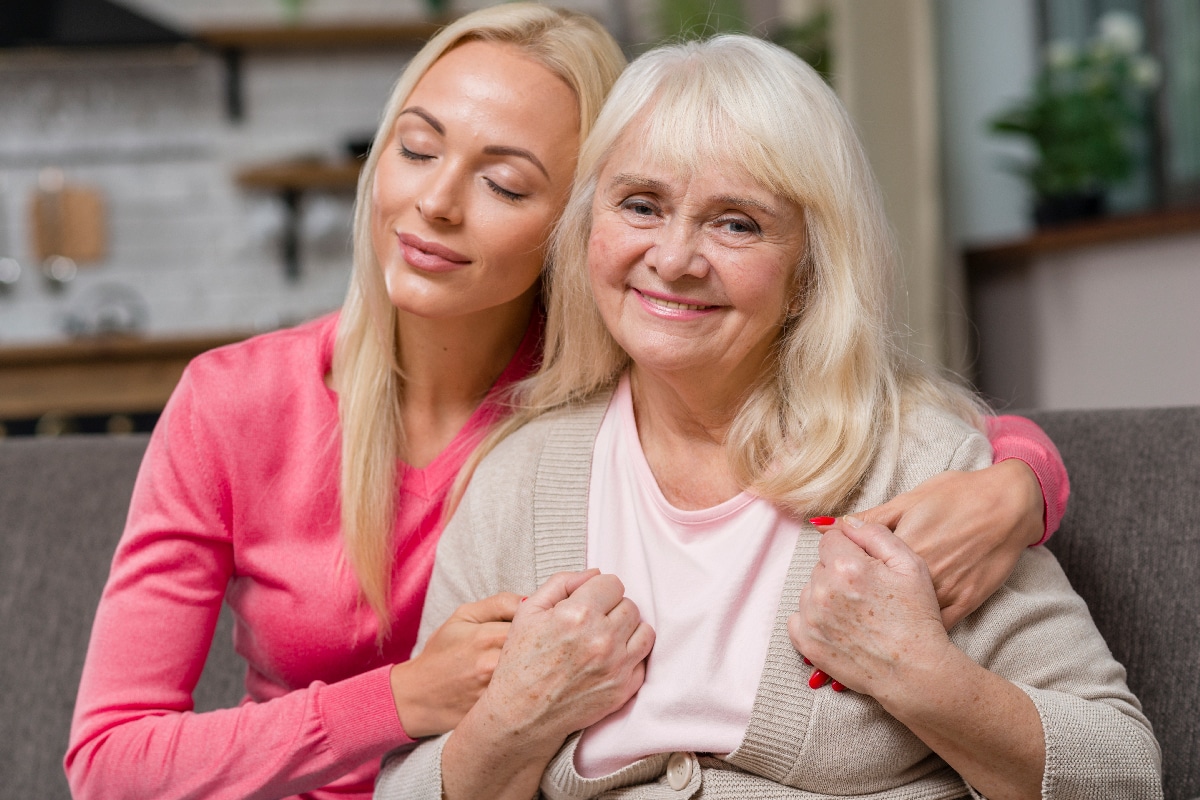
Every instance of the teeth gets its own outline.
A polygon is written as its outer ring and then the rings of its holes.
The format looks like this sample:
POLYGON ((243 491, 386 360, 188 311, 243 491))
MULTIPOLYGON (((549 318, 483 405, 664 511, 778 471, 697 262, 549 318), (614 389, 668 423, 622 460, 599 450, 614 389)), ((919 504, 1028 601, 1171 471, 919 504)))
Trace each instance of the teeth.
POLYGON ((681 303, 654 298, 646 297, 652 302, 657 305, 670 309, 689 310, 700 310, 710 307, 705 305, 697 305, 681 303))

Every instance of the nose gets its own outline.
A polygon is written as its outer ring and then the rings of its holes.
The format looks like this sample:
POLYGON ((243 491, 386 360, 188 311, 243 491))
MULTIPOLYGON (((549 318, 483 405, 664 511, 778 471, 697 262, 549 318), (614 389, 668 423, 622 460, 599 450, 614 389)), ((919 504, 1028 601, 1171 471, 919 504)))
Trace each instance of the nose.
POLYGON ((701 231, 687 220, 676 217, 670 219, 657 230, 654 242, 646 254, 646 263, 665 281, 670 282, 686 276, 701 278, 706 275, 710 267, 708 260, 701 251, 701 231))
POLYGON ((455 225, 462 223, 461 192, 462 177, 451 163, 443 163, 432 169, 418 191, 416 205, 418 211, 427 222, 455 225))

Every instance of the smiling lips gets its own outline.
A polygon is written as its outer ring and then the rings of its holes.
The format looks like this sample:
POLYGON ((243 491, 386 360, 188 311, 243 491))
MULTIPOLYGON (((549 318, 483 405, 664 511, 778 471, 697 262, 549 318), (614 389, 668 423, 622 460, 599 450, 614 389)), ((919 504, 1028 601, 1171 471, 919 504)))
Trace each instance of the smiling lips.
POLYGON ((424 240, 412 234, 400 233, 398 239, 404 259, 409 265, 417 269, 429 272, 450 272, 471 263, 470 258, 442 245, 424 240))
POLYGON ((664 316, 676 319, 697 317, 717 309, 720 306, 712 305, 688 303, 681 299, 657 296, 635 289, 635 294, 640 298, 644 306, 650 311, 658 316, 664 316))

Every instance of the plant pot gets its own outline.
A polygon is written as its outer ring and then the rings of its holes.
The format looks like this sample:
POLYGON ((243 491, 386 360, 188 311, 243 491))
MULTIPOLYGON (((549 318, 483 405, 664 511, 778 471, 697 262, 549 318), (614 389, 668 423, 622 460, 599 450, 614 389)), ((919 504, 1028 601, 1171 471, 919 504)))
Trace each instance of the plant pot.
POLYGON ((1051 227, 1089 219, 1093 219, 1103 216, 1106 210, 1104 193, 1098 191, 1088 191, 1039 196, 1034 207, 1034 220, 1038 227, 1051 227))

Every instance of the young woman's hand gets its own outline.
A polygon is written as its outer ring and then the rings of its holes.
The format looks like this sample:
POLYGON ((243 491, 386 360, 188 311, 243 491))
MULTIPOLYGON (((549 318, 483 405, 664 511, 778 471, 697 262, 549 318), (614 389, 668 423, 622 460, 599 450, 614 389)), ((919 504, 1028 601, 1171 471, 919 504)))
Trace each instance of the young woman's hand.
POLYGON ((890 528, 928 564, 947 631, 982 604, 1005 582, 1025 548, 1041 540, 1044 532, 1044 501, 1040 484, 1030 467, 1019 459, 1009 459, 975 472, 948 471, 934 476, 912 489, 875 508, 853 514, 858 518, 890 528))
POLYGON ((391 668, 391 687, 398 714, 406 733, 413 738, 441 734, 455 727, 488 686, 521 598, 517 594, 503 593, 461 607, 432 635, 419 655, 391 668))

